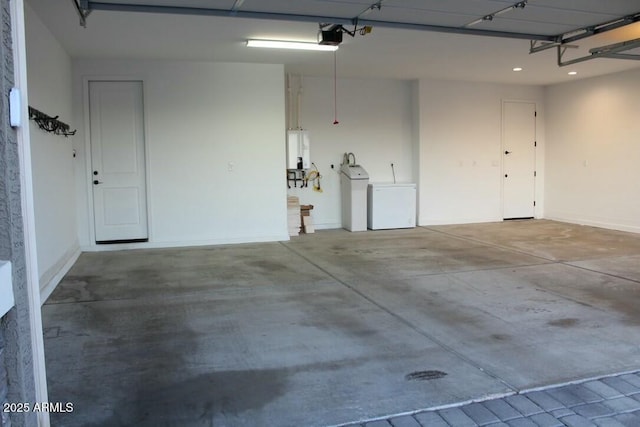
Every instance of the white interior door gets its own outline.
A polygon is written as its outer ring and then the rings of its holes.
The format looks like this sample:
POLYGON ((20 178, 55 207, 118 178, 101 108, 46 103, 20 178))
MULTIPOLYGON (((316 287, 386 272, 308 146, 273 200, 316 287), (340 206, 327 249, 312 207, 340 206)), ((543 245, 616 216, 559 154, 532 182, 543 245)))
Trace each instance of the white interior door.
POLYGON ((505 102, 503 104, 503 131, 502 135, 504 183, 503 188, 503 218, 507 219, 524 218, 533 218, 535 210, 535 158, 536 136, 536 103, 520 102, 505 102))
POLYGON ((146 197, 146 185, 142 81, 91 81, 89 87, 91 155, 92 159, 92 180, 94 208, 95 236, 96 242, 143 240, 148 238, 146 197))

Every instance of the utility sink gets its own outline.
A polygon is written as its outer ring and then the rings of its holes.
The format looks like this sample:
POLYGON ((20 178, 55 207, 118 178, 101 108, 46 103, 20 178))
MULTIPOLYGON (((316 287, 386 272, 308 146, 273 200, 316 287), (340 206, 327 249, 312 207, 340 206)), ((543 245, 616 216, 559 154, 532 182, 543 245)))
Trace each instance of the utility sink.
POLYGON ((0 261, 0 317, 3 317, 14 305, 14 298, 12 280, 11 267, 11 263, 7 261, 0 261))

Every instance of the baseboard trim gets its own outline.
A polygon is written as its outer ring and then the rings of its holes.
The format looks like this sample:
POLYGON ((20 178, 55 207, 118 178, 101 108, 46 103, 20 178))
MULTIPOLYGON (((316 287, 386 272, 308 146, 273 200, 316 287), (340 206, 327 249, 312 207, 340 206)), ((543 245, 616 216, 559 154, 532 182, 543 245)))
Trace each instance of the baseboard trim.
POLYGON ((323 223, 319 224, 314 224, 316 230, 321 230, 338 229, 342 228, 342 224, 340 223, 323 223))
POLYGON ((504 219, 499 217, 494 217, 490 218, 456 218, 446 219, 420 218, 418 222, 418 226, 422 226, 453 225, 474 224, 478 223, 482 223, 503 222, 504 219))
POLYGON ((80 248, 77 248, 71 255, 67 260, 61 267, 45 285, 40 287, 41 305, 43 305, 53 292, 56 288, 62 279, 69 271, 78 259, 82 252, 80 248))
POLYGON ((631 225, 619 224, 602 221, 571 217, 552 213, 550 214, 546 214, 544 218, 550 220, 586 226, 589 226, 619 231, 635 233, 640 233, 640 227, 631 225))
POLYGON ((212 246, 216 246, 230 244, 259 243, 269 242, 286 241, 290 240, 289 234, 286 235, 250 237, 239 237, 224 239, 217 239, 193 241, 179 241, 157 242, 126 243, 103 245, 92 245, 80 247, 83 252, 94 252, 124 250, 147 249, 178 248, 183 247, 212 246))

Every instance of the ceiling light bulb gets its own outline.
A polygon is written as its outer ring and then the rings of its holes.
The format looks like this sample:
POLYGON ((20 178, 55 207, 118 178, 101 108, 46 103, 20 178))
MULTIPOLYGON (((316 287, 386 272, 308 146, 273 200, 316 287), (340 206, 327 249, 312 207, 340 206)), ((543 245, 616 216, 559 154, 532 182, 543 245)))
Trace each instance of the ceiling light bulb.
POLYGON ((518 72, 523 70, 523 68, 521 67, 514 67, 513 70, 514 72, 518 72))
POLYGON ((283 49, 304 50, 323 51, 335 51, 338 49, 338 45, 322 45, 317 43, 284 41, 274 40, 259 40, 251 39, 247 41, 247 47, 257 47, 264 48, 283 49))
POLYGON ((568 75, 574 76, 578 74, 577 71, 572 71, 568 72, 568 75))

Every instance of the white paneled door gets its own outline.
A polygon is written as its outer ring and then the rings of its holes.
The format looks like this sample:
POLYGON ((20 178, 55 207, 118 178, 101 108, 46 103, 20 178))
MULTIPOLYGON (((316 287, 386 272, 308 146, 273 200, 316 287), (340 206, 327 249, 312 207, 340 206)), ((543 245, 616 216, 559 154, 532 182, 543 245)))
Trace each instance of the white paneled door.
POLYGON ((536 146, 536 104, 527 102, 516 102, 504 101, 503 107, 502 145, 503 155, 503 215, 503 219, 533 218, 535 210, 535 200, 536 158, 535 154, 536 146))
POLYGON ((89 85, 90 129, 92 166, 91 184, 93 189, 95 232, 95 242, 106 242, 144 240, 148 238, 146 195, 145 149, 142 81, 90 81, 89 85))

